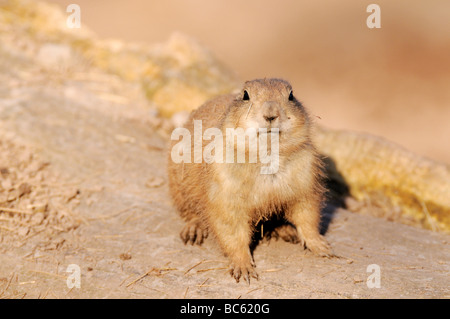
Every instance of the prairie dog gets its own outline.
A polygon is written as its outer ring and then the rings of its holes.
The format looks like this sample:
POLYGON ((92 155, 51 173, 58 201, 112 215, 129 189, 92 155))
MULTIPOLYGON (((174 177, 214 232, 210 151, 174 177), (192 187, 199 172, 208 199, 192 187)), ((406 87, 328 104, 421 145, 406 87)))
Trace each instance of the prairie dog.
MULTIPOLYGON (((249 282, 251 277, 258 278, 250 248, 255 228, 260 222, 275 217, 286 221, 289 225, 279 230, 280 237, 286 237, 295 242, 299 242, 315 254, 322 256, 332 256, 331 250, 327 242, 319 232, 320 214, 324 191, 322 184, 322 164, 310 137, 311 121, 306 110, 293 94, 291 85, 282 79, 260 79, 246 82, 239 94, 221 96, 207 102, 192 113, 184 127, 192 136, 200 132, 194 127, 201 121, 201 135, 209 128, 218 128, 223 134, 223 143, 215 150, 215 154, 222 150, 227 152, 226 129, 257 129, 256 138, 262 137, 265 133, 268 141, 267 151, 273 155, 277 150, 276 168, 272 173, 262 173, 263 164, 261 154, 257 156, 256 162, 250 162, 250 150, 255 143, 261 146, 263 140, 247 137, 244 149, 245 163, 236 161, 237 154, 242 150, 242 145, 234 144, 233 162, 225 161, 215 161, 208 163, 202 158, 201 162, 195 162, 193 150, 188 161, 177 164, 173 159, 173 154, 178 154, 179 141, 172 138, 172 152, 169 157, 169 184, 171 195, 180 214, 186 223, 180 235, 184 243, 201 244, 211 232, 230 261, 231 275, 238 281, 242 277, 249 282), (271 138, 275 133, 278 140, 278 149, 271 138)), ((203 139, 199 145, 195 136, 188 144, 192 149, 200 147, 200 151, 206 151, 211 140, 203 139)))

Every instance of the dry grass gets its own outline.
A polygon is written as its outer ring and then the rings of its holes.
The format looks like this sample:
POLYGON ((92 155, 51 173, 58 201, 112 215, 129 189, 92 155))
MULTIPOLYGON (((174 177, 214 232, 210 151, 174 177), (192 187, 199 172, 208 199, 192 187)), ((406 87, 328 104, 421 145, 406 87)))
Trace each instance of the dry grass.
POLYGON ((145 273, 141 275, 126 285, 127 288, 135 284, 144 278, 150 275, 160 276, 164 275, 168 272, 170 271, 177 270, 177 268, 170 268, 168 267, 160 268, 153 267, 145 273))
POLYGON ((80 190, 75 186, 58 184, 58 176, 52 175, 50 163, 43 161, 28 147, 22 145, 9 136, 0 135, 0 246, 14 244, 14 246, 24 246, 31 237, 42 236, 40 247, 47 250, 58 248, 65 242, 54 238, 57 234, 77 228, 80 224, 80 219, 74 211, 80 200, 80 190))

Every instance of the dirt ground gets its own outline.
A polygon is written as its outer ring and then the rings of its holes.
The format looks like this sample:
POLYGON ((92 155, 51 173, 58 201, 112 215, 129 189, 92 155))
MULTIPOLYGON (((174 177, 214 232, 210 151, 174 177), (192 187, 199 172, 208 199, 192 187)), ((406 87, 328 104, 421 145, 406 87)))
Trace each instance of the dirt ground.
POLYGON ((145 108, 145 99, 134 96, 134 89, 105 75, 97 73, 64 75, 65 82, 57 76, 33 77, 33 85, 22 86, 23 80, 10 81, 26 74, 3 74, 0 114, 2 206, 14 204, 15 210, 0 209, 0 297, 6 298, 449 298, 450 236, 368 216, 363 216, 328 206, 324 213, 328 222, 326 236, 339 258, 325 259, 312 256, 298 246, 279 241, 260 244, 253 253, 260 277, 258 281, 236 283, 227 272, 227 262, 210 237, 202 247, 183 245, 179 237, 182 224, 168 196, 166 169, 166 139, 158 133, 145 108), (68 268, 71 263, 80 266, 81 286, 69 288, 67 284, 68 268), (366 269, 371 263, 380 266, 380 288, 369 288, 366 281, 372 273, 366 269), (123 99, 98 93, 120 87, 123 99))

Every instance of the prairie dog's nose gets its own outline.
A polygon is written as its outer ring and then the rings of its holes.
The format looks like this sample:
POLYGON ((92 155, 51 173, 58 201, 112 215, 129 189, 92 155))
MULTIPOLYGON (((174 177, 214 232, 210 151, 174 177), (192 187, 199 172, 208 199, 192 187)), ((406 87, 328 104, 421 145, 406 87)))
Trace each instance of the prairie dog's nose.
POLYGON ((278 103, 273 101, 267 101, 262 104, 263 113, 263 117, 266 121, 270 123, 276 120, 279 116, 280 115, 279 110, 278 103))
POLYGON ((271 122, 277 119, 279 117, 277 116, 268 116, 264 115, 264 119, 269 122, 271 122))

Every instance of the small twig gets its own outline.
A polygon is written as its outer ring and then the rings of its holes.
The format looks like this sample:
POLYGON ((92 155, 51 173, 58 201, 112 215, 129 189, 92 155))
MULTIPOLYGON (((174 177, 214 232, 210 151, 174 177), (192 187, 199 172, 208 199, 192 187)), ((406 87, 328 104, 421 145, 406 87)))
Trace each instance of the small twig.
POLYGON ((45 299, 47 296, 50 290, 50 287, 49 287, 42 298, 43 299, 45 299))
POLYGON ((155 212, 150 212, 146 214, 145 214, 135 217, 134 218, 132 214, 130 214, 122 223, 122 225, 124 225, 129 221, 135 221, 141 218, 147 217, 151 216, 155 214, 155 212))
POLYGON ((187 270, 185 271, 184 275, 185 275, 190 271, 201 264, 205 262, 205 260, 203 260, 199 262, 187 270))
POLYGON ((6 292, 9 287, 11 283, 15 273, 13 272, 6 286, 0 294, 1 297, 5 292, 6 292))
POLYGON ((166 271, 177 270, 177 268, 163 268, 159 269, 154 267, 151 268, 153 269, 151 269, 144 274, 139 277, 128 284, 126 286, 127 288, 142 279, 149 275, 153 272, 158 272, 158 275, 160 275, 162 271, 166 271))
POLYGON ((183 250, 177 249, 177 250, 173 250, 164 252, 161 254, 166 254, 164 255, 168 254, 172 254, 177 253, 183 250))
POLYGON ((261 223, 261 239, 265 238, 264 237, 264 234, 263 223, 261 223))
POLYGON ((208 277, 207 279, 203 281, 204 282, 199 285, 195 285, 198 287, 204 287, 206 282, 210 279, 208 277))
POLYGON ((8 213, 23 214, 27 215, 31 215, 34 213, 30 212, 24 211, 11 208, 4 207, 0 207, 0 211, 6 212, 8 213))
POLYGON ((17 232, 13 229, 5 226, 0 226, 0 229, 6 230, 10 232, 17 232))
POLYGON ((29 272, 33 272, 35 273, 42 274, 55 277, 61 278, 64 279, 68 279, 66 278, 68 277, 61 275, 47 272, 35 270, 29 270, 29 272))
POLYGON ((99 239, 104 239, 117 238, 121 238, 124 236, 121 234, 116 234, 114 235, 94 235, 94 238, 99 239))
POLYGON ((263 272, 275 272, 280 271, 283 269, 281 268, 277 268, 279 269, 274 268, 272 269, 263 270, 263 272))
POLYGON ((128 284, 126 286, 127 288, 132 285, 139 281, 140 280, 144 278, 157 269, 154 267, 151 268, 151 269, 144 274, 140 276, 139 277, 128 284))
POLYGON ((218 262, 219 262, 223 263, 228 261, 218 260, 203 260, 193 266, 187 270, 185 271, 184 275, 185 275, 190 271, 198 266, 203 263, 218 262))
POLYGON ((69 289, 69 291, 64 295, 66 296, 71 292, 73 292, 71 291, 75 288, 73 285, 73 287, 69 289))
POLYGON ((121 283, 120 282, 119 287, 121 287, 124 283, 126 281, 133 276, 131 275, 123 279, 121 283))
POLYGON ((322 274, 321 273, 321 278, 323 278, 327 275, 335 271, 337 269, 333 269, 331 270, 330 270, 322 274))
POLYGON ((205 269, 197 270, 197 273, 204 272, 212 270, 219 270, 228 269, 228 267, 216 267, 218 268, 213 268, 205 269))
POLYGON ((263 289, 265 287, 259 287, 261 288, 257 288, 247 291, 246 294, 249 294, 257 290, 263 289))
POLYGON ((99 216, 86 219, 89 221, 102 220, 113 218, 118 216, 121 215, 121 214, 133 209, 141 207, 138 205, 133 205, 131 206, 126 208, 115 213, 109 215, 103 216, 99 216))

